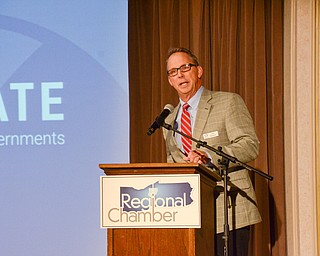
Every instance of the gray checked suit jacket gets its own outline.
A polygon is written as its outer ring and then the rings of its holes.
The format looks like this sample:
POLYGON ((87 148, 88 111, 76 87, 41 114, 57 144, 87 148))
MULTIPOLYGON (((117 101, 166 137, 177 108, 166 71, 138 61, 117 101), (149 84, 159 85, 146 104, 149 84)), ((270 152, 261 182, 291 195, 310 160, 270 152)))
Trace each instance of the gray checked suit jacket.
MULTIPOLYGON (((192 136, 196 139, 205 141, 211 146, 216 148, 221 145, 223 151, 228 154, 235 157, 239 160, 246 163, 252 161, 258 156, 259 146, 259 142, 256 135, 252 119, 244 102, 238 94, 226 92, 215 92, 204 89, 200 99, 192 136)), ((261 222, 261 217, 258 210, 256 200, 256 196, 247 170, 243 169, 232 172, 232 170, 236 170, 235 165, 230 162, 228 192, 228 210, 230 230, 236 229, 261 222)), ((184 156, 178 147, 172 131, 163 130, 163 134, 166 141, 167 162, 184 162, 183 158, 184 156)), ((224 215, 224 203, 223 182, 218 182, 216 190, 216 233, 223 233, 224 215)), ((180 105, 179 104, 167 118, 165 122, 174 126, 174 122, 180 105)), ((211 151, 201 148, 210 154, 213 163, 217 166, 217 162, 220 157, 211 151)), ((197 148, 193 141, 193 149, 197 148)))

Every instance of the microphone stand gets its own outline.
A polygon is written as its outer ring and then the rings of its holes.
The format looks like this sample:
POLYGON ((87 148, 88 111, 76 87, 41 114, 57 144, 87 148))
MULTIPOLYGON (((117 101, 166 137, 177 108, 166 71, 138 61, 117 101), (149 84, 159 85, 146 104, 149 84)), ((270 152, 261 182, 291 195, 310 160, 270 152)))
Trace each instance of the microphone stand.
POLYGON ((227 200, 228 193, 227 189, 228 173, 229 163, 232 162, 250 171, 252 171, 269 180, 272 181, 273 177, 254 168, 240 161, 236 158, 227 154, 222 151, 222 147, 220 145, 217 149, 210 146, 204 141, 198 140, 182 132, 175 129, 170 125, 164 122, 162 124, 160 123, 158 124, 168 130, 171 130, 195 142, 197 148, 204 147, 222 157, 218 162, 220 167, 220 175, 223 177, 224 187, 224 233, 222 237, 224 241, 224 256, 229 256, 229 235, 228 212, 228 198, 227 200))

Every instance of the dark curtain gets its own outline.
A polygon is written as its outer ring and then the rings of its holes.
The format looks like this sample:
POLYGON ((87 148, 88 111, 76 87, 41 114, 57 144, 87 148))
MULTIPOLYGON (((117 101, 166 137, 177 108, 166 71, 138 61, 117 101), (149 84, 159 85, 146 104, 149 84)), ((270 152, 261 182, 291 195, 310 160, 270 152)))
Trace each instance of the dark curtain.
POLYGON ((256 129, 260 142, 260 155, 251 165, 274 177, 273 181, 269 182, 257 174, 252 173, 252 179, 256 190, 259 208, 264 221, 253 228, 250 244, 250 255, 286 255, 284 190, 283 129, 283 84, 282 80, 283 56, 283 1, 276 0, 129 0, 129 54, 130 126, 130 162, 166 162, 165 144, 160 130, 150 137, 146 135, 147 129, 161 111, 165 104, 170 103, 175 105, 179 102, 175 91, 167 82, 165 59, 169 48, 181 46, 191 49, 199 58, 200 63, 204 69, 203 85, 208 89, 235 92, 241 95, 245 101, 254 120, 256 129))

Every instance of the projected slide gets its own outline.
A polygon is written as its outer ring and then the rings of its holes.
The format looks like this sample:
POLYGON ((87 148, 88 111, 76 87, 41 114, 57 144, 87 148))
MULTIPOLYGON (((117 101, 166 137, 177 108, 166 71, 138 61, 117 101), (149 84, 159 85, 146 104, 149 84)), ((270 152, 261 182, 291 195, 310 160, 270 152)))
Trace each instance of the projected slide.
POLYGON ((3 0, 0 4, 0 153, 0 181, 1 214, 0 227, 1 255, 61 256, 66 255, 105 255, 106 240, 105 231, 99 228, 99 176, 104 174, 98 167, 98 163, 127 163, 129 159, 129 124, 127 42, 127 0, 110 1, 106 0, 71 0, 65 1, 33 0, 27 1, 3 0))

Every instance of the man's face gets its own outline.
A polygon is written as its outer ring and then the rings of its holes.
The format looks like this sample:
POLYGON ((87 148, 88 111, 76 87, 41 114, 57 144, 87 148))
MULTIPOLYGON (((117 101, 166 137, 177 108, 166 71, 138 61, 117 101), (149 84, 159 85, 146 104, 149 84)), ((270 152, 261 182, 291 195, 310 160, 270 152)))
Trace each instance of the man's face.
MULTIPOLYGON (((168 76, 168 80, 171 86, 173 86, 178 93, 179 97, 186 102, 197 92, 201 85, 201 81, 200 79, 203 73, 203 70, 201 66, 192 66, 190 70, 185 72, 178 70, 178 74, 174 76, 168 76)), ((185 64, 189 63, 194 64, 192 60, 187 53, 182 52, 173 53, 169 58, 167 62, 167 70, 170 70, 174 68, 178 68, 185 64)))

